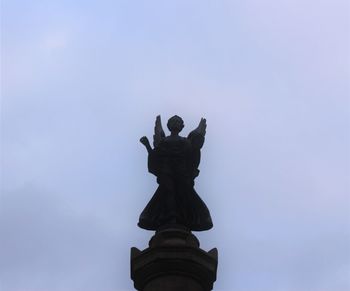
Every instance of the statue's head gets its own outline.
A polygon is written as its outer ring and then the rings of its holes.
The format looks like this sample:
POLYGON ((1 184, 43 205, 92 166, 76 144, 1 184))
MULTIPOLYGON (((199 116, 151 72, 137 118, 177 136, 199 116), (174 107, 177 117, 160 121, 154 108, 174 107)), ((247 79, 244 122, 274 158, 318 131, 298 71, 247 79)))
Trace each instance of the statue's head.
POLYGON ((172 117, 168 120, 167 126, 170 132, 179 132, 183 129, 184 125, 182 118, 176 115, 172 117))

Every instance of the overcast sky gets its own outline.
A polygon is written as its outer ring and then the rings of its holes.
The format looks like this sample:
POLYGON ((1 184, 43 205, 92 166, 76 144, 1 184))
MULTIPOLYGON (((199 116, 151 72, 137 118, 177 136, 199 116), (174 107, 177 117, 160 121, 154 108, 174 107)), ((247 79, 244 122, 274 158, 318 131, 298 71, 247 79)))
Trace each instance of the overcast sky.
POLYGON ((202 1, 104 0, 96 1, 48 0, 36 1, 2 0, 1 105, 0 287, 0 291, 122 291, 133 290, 129 272, 130 247, 145 248, 152 233, 136 227, 139 215, 157 187, 156 178, 147 172, 146 151, 138 141, 145 134, 151 139, 156 115, 161 114, 164 122, 175 113, 185 120, 184 135, 196 127, 201 117, 207 118, 208 127, 196 189, 210 209, 214 224, 213 230, 197 234, 205 251, 217 246, 220 253, 216 291, 349 291, 350 286, 350 9, 348 0, 272 0, 202 1))

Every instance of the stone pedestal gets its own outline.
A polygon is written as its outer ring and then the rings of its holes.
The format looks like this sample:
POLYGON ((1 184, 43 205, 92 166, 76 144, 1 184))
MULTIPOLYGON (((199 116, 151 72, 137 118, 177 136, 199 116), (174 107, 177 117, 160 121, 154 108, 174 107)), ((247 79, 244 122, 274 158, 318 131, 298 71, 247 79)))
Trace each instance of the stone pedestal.
POLYGON ((146 250, 141 251, 136 248, 131 248, 131 277, 137 290, 142 291, 207 291, 212 290, 216 277, 218 257, 217 249, 215 248, 207 252, 199 248, 199 241, 190 231, 176 226, 172 226, 156 232, 149 242, 149 246, 146 250))

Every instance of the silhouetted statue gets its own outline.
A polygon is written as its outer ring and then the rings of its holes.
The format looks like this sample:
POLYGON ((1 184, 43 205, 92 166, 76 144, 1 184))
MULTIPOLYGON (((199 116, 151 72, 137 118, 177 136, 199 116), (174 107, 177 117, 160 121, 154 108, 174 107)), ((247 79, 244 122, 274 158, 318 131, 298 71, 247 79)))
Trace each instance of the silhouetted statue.
POLYGON ((148 153, 148 171, 156 176, 159 186, 152 198, 143 211, 140 216, 138 226, 148 230, 157 230, 161 228, 173 225, 181 225, 191 230, 197 231, 208 230, 213 226, 209 210, 194 189, 194 179, 198 176, 199 172, 198 168, 200 161, 200 150, 204 143, 206 128, 206 120, 202 118, 198 127, 189 134, 187 138, 179 136, 179 132, 183 129, 184 123, 181 117, 175 115, 169 119, 167 126, 171 133, 171 136, 166 136, 162 128, 160 116, 157 116, 154 131, 154 148, 152 149, 147 137, 141 137, 140 142, 146 146, 148 153))

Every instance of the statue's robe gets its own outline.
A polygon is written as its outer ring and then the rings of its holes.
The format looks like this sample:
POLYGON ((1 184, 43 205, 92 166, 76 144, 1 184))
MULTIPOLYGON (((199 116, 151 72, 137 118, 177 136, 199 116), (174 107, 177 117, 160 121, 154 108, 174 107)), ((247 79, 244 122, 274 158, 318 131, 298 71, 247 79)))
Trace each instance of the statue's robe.
POLYGON ((140 216, 138 225, 142 228, 150 230, 157 230, 163 226, 175 224, 182 225, 191 230, 197 231, 208 230, 213 226, 210 214, 208 208, 198 195, 194 189, 194 180, 199 174, 198 166, 200 161, 200 149, 204 142, 204 137, 193 131, 188 138, 179 137, 175 138, 167 137, 162 140, 149 154, 148 159, 148 168, 151 173, 157 176, 157 181, 159 186, 152 198, 143 211, 140 216))

